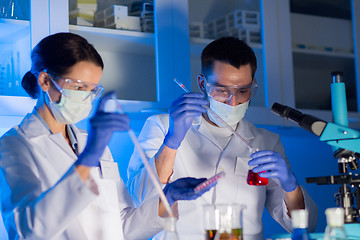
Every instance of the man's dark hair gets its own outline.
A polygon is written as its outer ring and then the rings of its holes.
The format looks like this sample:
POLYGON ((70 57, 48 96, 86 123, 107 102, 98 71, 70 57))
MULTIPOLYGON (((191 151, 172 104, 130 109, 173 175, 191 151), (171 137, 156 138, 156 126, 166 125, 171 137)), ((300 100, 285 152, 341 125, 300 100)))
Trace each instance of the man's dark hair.
POLYGON ((257 62, 255 54, 253 50, 243 41, 237 38, 231 37, 224 37, 213 41, 204 48, 201 55, 201 60, 202 72, 205 76, 210 75, 213 69, 213 65, 215 60, 220 62, 227 63, 237 68, 241 68, 239 67, 250 63, 252 74, 253 79, 257 68, 257 62))

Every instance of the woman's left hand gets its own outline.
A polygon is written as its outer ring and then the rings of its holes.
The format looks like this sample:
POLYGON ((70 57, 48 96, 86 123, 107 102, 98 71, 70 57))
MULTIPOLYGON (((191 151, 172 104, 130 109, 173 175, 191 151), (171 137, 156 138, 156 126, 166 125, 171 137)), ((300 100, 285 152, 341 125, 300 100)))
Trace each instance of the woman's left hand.
POLYGON ((84 150, 80 155, 75 165, 84 165, 90 167, 95 167, 99 165, 99 160, 103 153, 110 140, 113 133, 117 131, 126 131, 130 129, 130 121, 129 117, 125 114, 113 113, 104 112, 104 107, 107 100, 112 99, 115 92, 109 92, 100 99, 94 116, 90 120, 90 128, 88 132, 88 137, 86 146, 84 150))

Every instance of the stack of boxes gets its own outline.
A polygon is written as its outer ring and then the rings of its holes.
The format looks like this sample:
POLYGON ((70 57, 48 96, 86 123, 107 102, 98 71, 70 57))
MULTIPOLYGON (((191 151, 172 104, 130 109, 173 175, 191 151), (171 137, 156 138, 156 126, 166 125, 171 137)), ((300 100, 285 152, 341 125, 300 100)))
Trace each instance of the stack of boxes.
POLYGON ((205 38, 204 25, 203 23, 199 22, 193 22, 189 24, 189 33, 191 37, 198 38, 205 38))
POLYGON ((70 24, 88 26, 93 26, 97 27, 118 29, 138 31, 149 32, 154 32, 154 4, 153 0, 143 0, 139 1, 133 0, 69 0, 69 7, 70 11, 69 16, 69 20, 70 24))
POLYGON ((111 5, 111 6, 102 10, 96 12, 94 20, 95 20, 95 22, 94 26, 98 27, 118 29, 131 30, 135 31, 139 31, 141 30, 140 25, 140 18, 135 16, 129 16, 128 13, 128 8, 127 6, 115 5, 111 5))
POLYGON ((241 39, 249 44, 261 44, 262 42, 260 28, 260 19, 259 12, 254 11, 236 10, 224 16, 208 22, 204 24, 196 23, 190 23, 190 37, 196 37, 214 39, 226 36, 232 36, 241 39))
POLYGON ((145 1, 140 1, 134 2, 132 3, 130 8, 129 15, 134 16, 138 16, 140 19, 141 31, 144 32, 154 32, 154 4, 153 0, 143 0, 145 1))
POLYGON ((94 14, 97 8, 97 0, 70 0, 69 3, 69 22, 70 24, 87 26, 93 26, 94 24, 94 14))

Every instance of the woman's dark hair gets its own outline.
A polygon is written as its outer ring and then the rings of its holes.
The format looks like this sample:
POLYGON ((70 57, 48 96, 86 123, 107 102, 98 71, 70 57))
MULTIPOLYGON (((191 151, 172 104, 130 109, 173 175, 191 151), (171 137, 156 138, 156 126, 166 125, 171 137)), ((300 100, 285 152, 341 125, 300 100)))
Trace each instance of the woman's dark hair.
POLYGON ((78 35, 71 33, 58 33, 48 36, 43 39, 36 45, 31 54, 31 59, 32 63, 31 70, 25 74, 22 80, 22 86, 30 96, 35 99, 37 98, 40 92, 40 88, 37 82, 37 78, 40 72, 45 70, 60 75, 66 75, 72 66, 81 61, 87 61, 93 63, 103 69, 104 65, 101 57, 94 47, 84 38, 78 35))
POLYGON ((201 55, 201 61, 202 73, 206 76, 211 73, 213 69, 213 65, 215 60, 222 62, 227 63, 237 68, 241 68, 239 67, 250 63, 253 79, 257 68, 257 62, 255 54, 253 50, 243 41, 233 37, 224 37, 219 39, 215 40, 205 47, 201 55))

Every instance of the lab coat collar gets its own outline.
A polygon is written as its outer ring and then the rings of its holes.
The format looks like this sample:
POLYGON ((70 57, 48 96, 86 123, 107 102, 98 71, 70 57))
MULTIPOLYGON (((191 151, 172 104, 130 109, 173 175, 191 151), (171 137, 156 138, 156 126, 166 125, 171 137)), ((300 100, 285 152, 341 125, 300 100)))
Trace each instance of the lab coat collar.
POLYGON ((247 119, 243 118, 239 123, 237 127, 236 132, 237 132, 246 140, 250 142, 251 141, 255 138, 255 136, 253 132, 251 131, 252 127, 251 127, 252 125, 247 119))
MULTIPOLYGON (((60 133, 53 134, 49 128, 46 123, 42 118, 37 112, 35 108, 34 108, 33 112, 28 114, 27 115, 20 124, 19 126, 27 137, 30 139, 42 138, 43 137, 48 137, 73 158, 77 158, 75 154, 64 138, 60 133)), ((86 133, 79 130, 75 125, 69 124, 68 126, 75 136, 77 141, 78 147, 78 153, 81 153, 85 147, 87 135, 86 133)))
POLYGON ((193 127, 201 134, 206 138, 211 141, 214 145, 222 151, 223 150, 221 146, 219 145, 218 144, 215 137, 211 133, 208 129, 203 121, 206 121, 204 117, 200 116, 202 117, 195 118, 193 122, 193 127))

